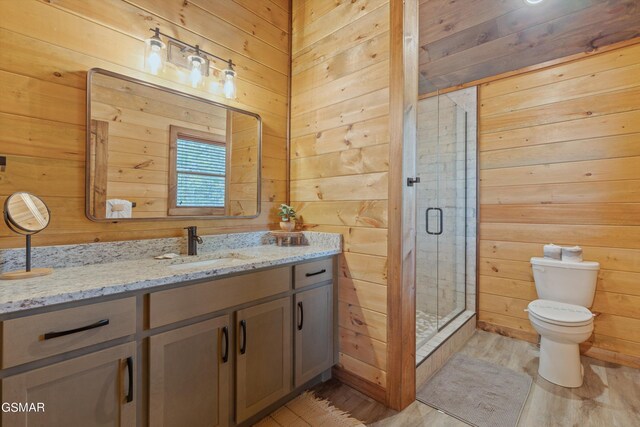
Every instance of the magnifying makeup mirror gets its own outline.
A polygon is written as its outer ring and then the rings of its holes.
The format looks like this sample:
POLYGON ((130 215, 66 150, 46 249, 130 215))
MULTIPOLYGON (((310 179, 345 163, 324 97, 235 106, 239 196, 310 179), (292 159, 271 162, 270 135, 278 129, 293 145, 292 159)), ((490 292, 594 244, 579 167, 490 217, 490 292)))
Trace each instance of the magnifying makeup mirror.
POLYGON ((9 280, 21 279, 42 276, 51 274, 53 270, 49 268, 31 268, 31 236, 43 230, 49 225, 50 219, 50 212, 46 204, 38 197, 26 192, 18 192, 9 196, 6 200, 4 206, 4 220, 8 227, 17 234, 25 235, 26 241, 26 266, 25 270, 9 272, 0 275, 0 279, 9 280))

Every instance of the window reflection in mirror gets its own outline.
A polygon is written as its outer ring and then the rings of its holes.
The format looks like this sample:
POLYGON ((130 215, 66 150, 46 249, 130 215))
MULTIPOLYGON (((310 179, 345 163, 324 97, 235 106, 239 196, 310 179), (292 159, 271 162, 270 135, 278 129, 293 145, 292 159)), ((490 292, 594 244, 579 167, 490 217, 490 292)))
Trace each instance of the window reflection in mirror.
POLYGON ((88 106, 89 110, 87 204, 88 217, 95 220, 118 220, 161 218, 183 218, 187 216, 235 217, 251 217, 259 214, 260 146, 260 121, 258 115, 233 109, 205 100, 101 70, 92 70, 89 75, 88 106))
POLYGON ((225 136, 175 126, 171 126, 170 136, 169 191, 169 215, 224 215, 229 205, 227 197, 228 193, 227 169, 228 159, 227 141, 225 136))

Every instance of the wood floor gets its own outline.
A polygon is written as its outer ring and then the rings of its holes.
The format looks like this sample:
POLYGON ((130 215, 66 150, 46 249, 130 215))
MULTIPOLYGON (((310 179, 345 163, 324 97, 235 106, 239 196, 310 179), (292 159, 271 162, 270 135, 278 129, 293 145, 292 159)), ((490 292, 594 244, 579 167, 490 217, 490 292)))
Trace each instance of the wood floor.
MULTIPOLYGON (((598 427, 623 427, 640 426, 640 370, 582 357, 585 370, 585 384, 580 389, 566 389, 552 384, 537 376, 538 348, 533 344, 478 330, 462 349, 462 353, 530 375, 533 380, 533 385, 520 420, 519 427, 563 426, 598 427)), ((338 381, 332 380, 316 387, 313 391, 319 396, 330 400, 335 407, 348 412, 368 425, 379 427, 396 426, 443 426, 467 426, 458 420, 419 402, 415 402, 401 412, 392 411, 338 381)))

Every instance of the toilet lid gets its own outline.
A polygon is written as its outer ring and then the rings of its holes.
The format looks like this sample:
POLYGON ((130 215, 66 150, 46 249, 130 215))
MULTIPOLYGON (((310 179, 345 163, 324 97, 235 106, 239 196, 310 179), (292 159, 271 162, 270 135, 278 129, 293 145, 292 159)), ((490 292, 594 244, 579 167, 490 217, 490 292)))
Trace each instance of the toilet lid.
POLYGON ((558 324, 572 325, 577 326, 591 321, 593 317, 592 313, 586 308, 581 306, 554 301, 538 299, 531 302, 528 306, 529 312, 543 320, 558 324))

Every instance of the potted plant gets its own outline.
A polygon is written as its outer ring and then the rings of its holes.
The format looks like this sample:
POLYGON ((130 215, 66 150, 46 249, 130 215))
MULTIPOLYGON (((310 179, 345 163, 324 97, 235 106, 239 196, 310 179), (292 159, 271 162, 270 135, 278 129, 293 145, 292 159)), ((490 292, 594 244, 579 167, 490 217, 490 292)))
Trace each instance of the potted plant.
POLYGON ((280 224, 281 230, 290 232, 295 229, 296 223, 295 219, 296 217, 296 213, 294 209, 290 206, 285 204, 281 204, 280 209, 278 213, 281 219, 280 224))

